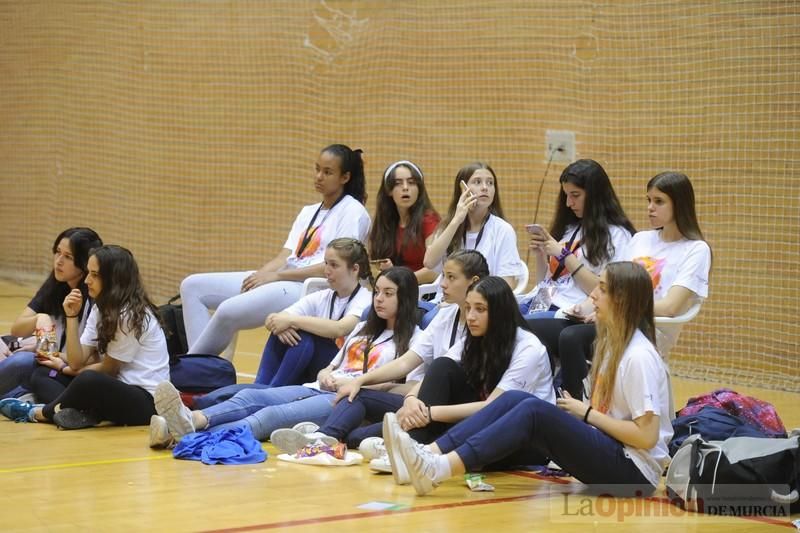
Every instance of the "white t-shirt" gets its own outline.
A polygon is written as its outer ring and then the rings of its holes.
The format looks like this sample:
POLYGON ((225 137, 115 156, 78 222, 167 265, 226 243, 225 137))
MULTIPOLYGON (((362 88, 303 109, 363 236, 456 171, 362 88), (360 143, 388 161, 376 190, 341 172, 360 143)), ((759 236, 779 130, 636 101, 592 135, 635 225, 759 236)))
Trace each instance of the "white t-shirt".
POLYGON ((668 444, 673 434, 670 413, 670 398, 668 374, 664 363, 654 346, 641 331, 636 330, 620 361, 610 404, 606 410, 601 406, 597 409, 618 420, 633 420, 651 411, 659 417, 659 437, 655 446, 649 450, 640 449, 624 444, 626 456, 632 460, 644 475, 654 486, 658 486, 663 471, 669 462, 668 444))
MULTIPOLYGON (((583 229, 579 229, 573 242, 574 255, 581 260, 586 269, 599 276, 608 262, 621 261, 627 245, 631 238, 631 234, 624 228, 620 226, 609 226, 609 233, 610 240, 608 244, 609 260, 595 265, 590 263, 586 257, 585 250, 582 243, 583 235, 583 229)), ((579 303, 586 299, 588 295, 575 282, 573 277, 567 268, 563 268, 557 279, 549 282, 559 265, 555 258, 550 257, 549 268, 545 280, 555 287, 552 304, 560 308, 567 308, 579 303)), ((576 225, 569 225, 566 229, 560 243, 563 248, 576 230, 576 225)))
MULTIPOLYGON (((459 306, 455 304, 445 304, 440 306, 439 310, 427 327, 412 339, 409 349, 418 355, 423 362, 406 376, 406 381, 421 381, 430 365, 435 358, 445 355, 451 347, 450 340, 453 335, 453 328, 455 324, 455 336, 453 345, 458 344, 464 337, 466 330, 465 324, 457 322, 457 315, 459 311, 459 306)), ((458 356, 460 360, 460 351, 458 356)))
MULTIPOLYGON (((369 289, 359 285, 359 290, 350 301, 350 294, 339 298, 333 289, 326 289, 314 292, 305 296, 284 310, 286 312, 298 316, 316 317, 338 321, 346 315, 354 315, 360 319, 363 312, 372 302, 372 295, 369 289), (331 314, 331 303, 333 299, 333 311, 331 314)), ((345 337, 340 337, 335 340, 338 347, 342 347, 345 337)))
POLYGON ((484 226, 480 242, 475 246, 479 232, 469 232, 465 233, 466 240, 465 249, 476 249, 483 254, 488 264, 490 275, 504 277, 518 277, 522 274, 523 266, 517 247, 517 238, 513 227, 503 219, 490 214, 484 226))
MULTIPOLYGON (((357 335, 367 322, 360 322, 353 331, 346 339, 344 344, 330 364, 334 369, 331 374, 335 377, 346 377, 355 378, 363 374, 364 366, 364 352, 368 345, 369 349, 367 363, 367 371, 377 368, 395 359, 396 355, 396 348, 393 338, 394 330, 384 330, 371 344, 369 337, 357 335)), ((319 380, 304 384, 305 387, 321 390, 319 380)))
MULTIPOLYGON (((501 218, 490 214, 484 226, 480 241, 476 246, 477 238, 480 232, 466 232, 465 237, 466 243, 462 249, 475 249, 483 255, 487 262, 490 275, 504 277, 514 277, 518 279, 522 276, 525 266, 520 258, 517 246, 516 234, 512 226, 501 218)), ((446 258, 443 258, 434 270, 440 273, 434 283, 439 287, 433 301, 437 303, 442 300, 442 291, 440 285, 442 277, 443 265, 446 258)))
POLYGON ((304 206, 295 220, 283 247, 292 251, 287 261, 288 268, 299 268, 314 265, 324 261, 324 252, 329 242, 337 238, 346 237, 354 238, 364 242, 368 236, 371 220, 364 206, 350 195, 346 195, 333 209, 321 209, 314 220, 314 225, 310 231, 313 235, 299 258, 296 254, 302 242, 309 224, 322 203, 304 206))
MULTIPOLYGON (((496 387, 504 391, 518 390, 530 393, 537 397, 555 405, 555 394, 553 386, 551 366, 546 349, 534 334, 518 327, 516 335, 515 345, 509 365, 496 387)), ((464 338, 447 351, 445 355, 459 362, 464 349, 464 338)))
MULTIPOLYGON (((672 286, 682 286, 692 291, 700 298, 706 298, 708 294, 708 284, 711 261, 711 250, 705 241, 683 239, 672 242, 662 241, 660 230, 650 230, 640 232, 633 236, 626 249, 623 259, 639 263, 646 269, 652 280, 654 289, 654 297, 656 301, 665 297, 672 286)), ((682 327, 681 324, 659 326, 657 333, 657 345, 663 357, 667 358, 669 351, 676 341, 682 327)))
MULTIPOLYGON (((152 395, 157 385, 170 379, 169 366, 169 358, 166 340, 162 329, 155 316, 148 309, 145 328, 138 341, 133 332, 128 331, 127 325, 123 328, 118 327, 114 337, 108 344, 106 353, 100 355, 104 357, 108 356, 123 363, 117 375, 118 380, 129 385, 138 386, 146 390, 152 395)), ((97 321, 100 313, 96 305, 93 305, 86 326, 80 338, 80 344, 97 348, 97 321)))
POLYGON ((371 292, 363 286, 359 286, 359 290, 350 301, 350 294, 339 297, 333 289, 326 289, 310 293, 285 309, 285 312, 298 316, 305 316, 323 318, 338 321, 346 315, 352 315, 360 317, 365 309, 371 304, 371 292), (331 304, 333 300, 333 310, 331 313, 331 304))

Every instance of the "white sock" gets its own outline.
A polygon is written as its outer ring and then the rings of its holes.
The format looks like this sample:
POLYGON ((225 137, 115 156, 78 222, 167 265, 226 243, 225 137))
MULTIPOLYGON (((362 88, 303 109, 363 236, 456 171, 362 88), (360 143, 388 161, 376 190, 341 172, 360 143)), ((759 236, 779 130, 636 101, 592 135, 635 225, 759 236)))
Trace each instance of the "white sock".
POLYGON ((452 477, 452 473, 449 461, 446 455, 435 455, 435 474, 432 480, 436 483, 439 483, 443 481, 452 477))

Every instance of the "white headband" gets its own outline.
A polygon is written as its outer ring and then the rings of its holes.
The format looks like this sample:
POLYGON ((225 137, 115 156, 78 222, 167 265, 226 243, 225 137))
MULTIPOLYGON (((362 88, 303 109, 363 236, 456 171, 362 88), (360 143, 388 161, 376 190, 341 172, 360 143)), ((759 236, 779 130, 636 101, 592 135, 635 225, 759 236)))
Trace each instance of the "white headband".
POLYGON ((408 166, 415 170, 419 175, 421 180, 425 178, 420 168, 412 162, 407 160, 402 160, 394 163, 389 166, 386 170, 384 174, 384 182, 386 183, 394 170, 399 166, 408 166))

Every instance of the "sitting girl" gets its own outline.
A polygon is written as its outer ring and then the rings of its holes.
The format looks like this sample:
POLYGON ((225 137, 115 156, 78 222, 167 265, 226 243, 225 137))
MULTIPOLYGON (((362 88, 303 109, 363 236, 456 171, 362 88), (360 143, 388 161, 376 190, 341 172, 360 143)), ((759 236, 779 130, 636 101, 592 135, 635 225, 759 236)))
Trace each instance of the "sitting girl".
POLYGON ((491 275, 502 277, 514 288, 525 266, 520 259, 518 251, 516 234, 512 226, 505 221, 501 205, 497 178, 492 168, 483 163, 475 162, 460 169, 455 178, 451 201, 446 219, 441 223, 437 235, 425 253, 424 264, 428 269, 439 269, 444 257, 460 249, 473 249, 479 251, 486 259, 491 275))
MULTIPOLYGON (((409 431, 418 442, 431 443, 454 424, 489 406, 510 391, 521 390, 550 403, 555 403, 551 366, 545 349, 535 336, 527 330, 513 294, 507 283, 499 277, 490 276, 473 284, 468 290, 464 307, 466 314, 467 333, 464 339, 448 350, 444 357, 434 359, 421 382, 407 394, 403 406, 397 413, 396 417, 404 431, 409 431)), ((394 469, 393 473, 398 483, 408 483, 408 475, 403 469, 394 469)), ((386 451, 390 459, 397 450, 386 440, 386 451)), ((386 439, 387 430, 385 419, 382 433, 386 439)), ((394 419, 394 413, 388 413, 394 419)))
POLYGON ((519 451, 549 457, 580 481, 589 484, 622 485, 618 493, 649 496, 656 488, 669 458, 667 445, 672 435, 668 383, 665 366, 655 347, 652 286, 647 272, 638 263, 610 263, 591 296, 596 313, 598 330, 591 401, 587 404, 565 393, 556 406, 521 391, 507 392, 490 405, 451 429, 428 447, 418 444, 402 430, 392 413, 385 415, 387 447, 399 449, 400 454, 390 454, 394 468, 400 463, 409 473, 416 492, 421 495, 429 493, 442 481, 483 467, 519 451))
POLYGON ((145 425, 155 412, 153 394, 157 384, 169 378, 169 360, 165 337, 157 317, 157 310, 145 292, 136 262, 130 252, 123 247, 107 245, 94 250, 88 260, 86 282, 89 296, 95 300, 83 333, 78 334, 80 314, 84 299, 77 287, 64 298, 63 309, 67 321, 66 338, 67 354, 58 371, 76 377, 57 398, 45 405, 34 405, 14 399, 1 400, 3 414, 20 421, 52 422, 64 429, 79 429, 93 426, 104 420, 121 425, 145 425))
POLYGON ((61 232, 52 245, 53 269, 28 305, 11 326, 11 336, 24 337, 49 330, 57 342, 58 355, 36 354, 30 351, 17 351, 4 358, 0 355, 0 397, 13 396, 12 390, 21 385, 30 390, 30 378, 36 368, 35 361, 39 362, 43 373, 36 389, 36 398, 45 403, 53 400, 63 389, 66 384, 63 375, 49 376, 50 371, 60 368, 66 347, 66 320, 63 309, 63 300, 72 289, 79 289, 82 296, 82 305, 79 311, 78 332, 82 332, 92 306, 84 280, 90 251, 102 245, 102 241, 96 232, 88 228, 74 227, 61 232))
POLYGON ((373 303, 366 321, 358 325, 329 366, 319 372, 317 381, 302 385, 260 389, 246 389, 237 393, 229 400, 202 410, 190 411, 181 401, 178 391, 168 382, 160 383, 156 392, 156 406, 159 415, 151 420, 151 447, 164 447, 192 432, 248 424, 256 439, 266 440, 273 431, 279 428, 290 427, 307 419, 320 425, 332 411, 336 390, 351 380, 394 359, 396 354, 406 351, 416 328, 414 320, 417 307, 418 290, 415 275, 406 267, 393 267, 380 273, 376 281, 373 303))
POLYGON ((308 294, 282 312, 270 314, 265 321, 271 332, 263 353, 254 383, 232 385, 218 389, 195 400, 194 406, 201 409, 214 405, 230 398, 237 392, 245 388, 265 388, 300 384, 314 378, 320 370, 328 365, 339 349, 346 335, 350 334, 358 323, 363 312, 371 303, 370 290, 359 283, 362 278, 372 282, 366 249, 360 241, 348 238, 338 238, 329 243, 325 253, 325 276, 331 288, 308 294))
POLYGON ((323 276, 323 255, 328 243, 337 237, 350 237, 364 241, 369 231, 370 219, 363 205, 365 198, 365 182, 361 150, 354 151, 345 145, 335 144, 322 149, 317 160, 314 187, 321 196, 321 202, 305 206, 297 216, 281 251, 257 271, 195 274, 188 277, 181 282, 181 294, 186 331, 190 353, 203 354, 220 354, 231 341, 237 331, 261 326, 269 314, 283 310, 298 300, 305 278, 323 276), (209 318, 209 312, 213 308, 215 313, 209 318))
POLYGON ((618 260, 635 230, 622 208, 606 172, 597 162, 583 158, 567 166, 562 173, 560 179, 561 186, 556 211, 549 231, 538 225, 528 225, 527 229, 531 236, 530 247, 535 252, 536 268, 533 279, 537 286, 522 302, 521 309, 527 318, 551 316, 560 309, 569 309, 585 300, 597 284, 600 273, 608 262, 618 260))
POLYGON ((422 171, 411 161, 404 160, 393 163, 386 169, 377 195, 375 215, 369 238, 370 255, 381 270, 396 266, 406 266, 414 271, 419 283, 430 283, 438 277, 435 271, 425 268, 423 261, 428 239, 434 232, 440 220, 428 196, 425 186, 422 171))

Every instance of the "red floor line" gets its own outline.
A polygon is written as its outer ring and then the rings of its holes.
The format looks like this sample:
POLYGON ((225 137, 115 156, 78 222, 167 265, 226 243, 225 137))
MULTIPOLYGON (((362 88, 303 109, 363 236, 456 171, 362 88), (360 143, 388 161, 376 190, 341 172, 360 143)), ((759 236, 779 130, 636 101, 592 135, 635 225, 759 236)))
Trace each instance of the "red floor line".
POLYGON ((230 528, 206 530, 202 533, 229 533, 250 531, 291 527, 341 521, 359 518, 368 518, 406 513, 423 512, 460 507, 468 507, 482 505, 514 502, 539 499, 540 498, 549 498, 551 493, 541 494, 536 494, 480 500, 455 502, 415 507, 394 511, 375 511, 359 513, 353 513, 269 523, 230 528))
MULTIPOLYGON (((454 502, 416 507, 392 511, 376 511, 351 513, 260 524, 229 528, 206 530, 201 533, 230 533, 292 527, 341 521, 362 518, 369 518, 406 513, 423 512, 461 507, 467 507, 492 504, 526 501, 552 497, 552 493, 533 494, 480 500, 454 502)), ((509 471, 508 473, 513 475, 561 484, 568 484, 572 482, 567 479, 541 476, 534 472, 522 471, 509 471)), ((735 518, 766 524, 794 528, 792 521, 783 521, 766 517, 739 516, 735 518)), ((652 501, 670 502, 668 498, 652 496, 645 499, 652 501)))

